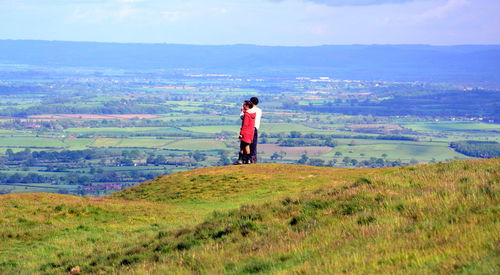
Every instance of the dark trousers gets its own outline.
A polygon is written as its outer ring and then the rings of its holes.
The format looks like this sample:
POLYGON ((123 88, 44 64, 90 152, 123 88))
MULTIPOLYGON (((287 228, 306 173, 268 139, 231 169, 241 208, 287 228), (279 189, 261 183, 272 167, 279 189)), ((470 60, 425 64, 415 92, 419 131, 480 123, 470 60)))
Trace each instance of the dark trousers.
POLYGON ((258 135, 258 130, 255 128, 253 141, 252 142, 250 145, 250 155, 253 162, 256 163, 257 161, 257 153, 258 135))

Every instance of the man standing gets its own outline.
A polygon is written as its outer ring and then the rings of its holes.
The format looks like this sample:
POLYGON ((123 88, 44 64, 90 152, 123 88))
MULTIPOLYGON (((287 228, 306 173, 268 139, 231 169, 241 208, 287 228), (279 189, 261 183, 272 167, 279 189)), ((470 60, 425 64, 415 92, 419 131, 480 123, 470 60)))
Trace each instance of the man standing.
POLYGON ((255 122, 255 126, 254 137, 252 142, 250 145, 250 155, 251 163, 257 163, 257 154, 258 134, 258 128, 259 130, 262 114, 262 110, 258 107, 259 101, 260 100, 256 97, 252 97, 250 100, 254 105, 255 106, 251 109, 255 109, 256 117, 255 122))

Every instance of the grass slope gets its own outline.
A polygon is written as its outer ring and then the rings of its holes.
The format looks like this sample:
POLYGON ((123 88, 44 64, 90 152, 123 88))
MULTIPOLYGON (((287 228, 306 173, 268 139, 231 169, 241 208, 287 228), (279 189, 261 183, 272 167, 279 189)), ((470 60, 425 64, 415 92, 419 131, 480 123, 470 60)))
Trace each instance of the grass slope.
POLYGON ((460 161, 410 167, 379 169, 341 169, 286 165, 257 165, 208 168, 164 176, 117 193, 108 198, 96 199, 44 194, 0 195, 0 273, 26 274, 39 273, 65 273, 77 266, 85 273, 129 273, 133 274, 198 273, 225 273, 230 274, 253 273, 453 273, 493 274, 500 272, 500 159, 460 161))

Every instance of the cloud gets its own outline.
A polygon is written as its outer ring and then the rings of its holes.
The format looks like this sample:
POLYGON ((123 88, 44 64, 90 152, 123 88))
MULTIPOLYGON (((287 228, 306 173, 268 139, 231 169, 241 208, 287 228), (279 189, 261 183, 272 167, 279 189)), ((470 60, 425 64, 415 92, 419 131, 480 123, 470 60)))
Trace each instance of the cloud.
POLYGON ((427 21, 433 19, 439 19, 445 17, 450 13, 466 5, 471 1, 468 0, 449 0, 443 5, 438 6, 435 8, 427 11, 417 16, 417 21, 427 21))
POLYGON ((160 11, 160 18, 170 22, 174 22, 182 20, 188 18, 197 16, 197 13, 193 12, 179 11, 173 11, 168 10, 164 11, 160 11))
POLYGON ((83 4, 67 5, 63 9, 69 11, 66 17, 71 23, 92 24, 99 24, 103 25, 110 24, 121 24, 128 25, 132 23, 143 26, 150 25, 158 25, 184 21, 195 18, 210 12, 219 14, 223 14, 228 10, 222 9, 202 9, 204 10, 194 8, 189 4, 183 3, 180 1, 172 1, 167 4, 154 1, 132 0, 103 0, 102 2, 91 5, 87 3, 83 4))
POLYGON ((118 2, 127 3, 135 3, 142 2, 142 0, 118 0, 118 2))
MULTIPOLYGON (((418 0, 302 0, 300 1, 309 2, 313 2, 319 4, 331 6, 369 6, 373 5, 396 4, 401 4, 416 1, 418 0)), ((271 1, 278 2, 282 2, 287 0, 269 0, 271 1)))

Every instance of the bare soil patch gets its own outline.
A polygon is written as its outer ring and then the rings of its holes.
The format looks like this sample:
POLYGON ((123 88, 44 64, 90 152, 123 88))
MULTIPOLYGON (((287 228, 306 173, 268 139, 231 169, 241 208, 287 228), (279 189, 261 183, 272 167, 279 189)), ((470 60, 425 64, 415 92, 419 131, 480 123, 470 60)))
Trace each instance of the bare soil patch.
POLYGON ((37 115, 29 116, 29 119, 34 120, 97 120, 108 119, 112 120, 114 119, 125 120, 137 118, 138 119, 149 119, 156 118, 160 117, 156 115, 144 114, 114 114, 110 115, 92 114, 46 114, 42 115, 37 115))

